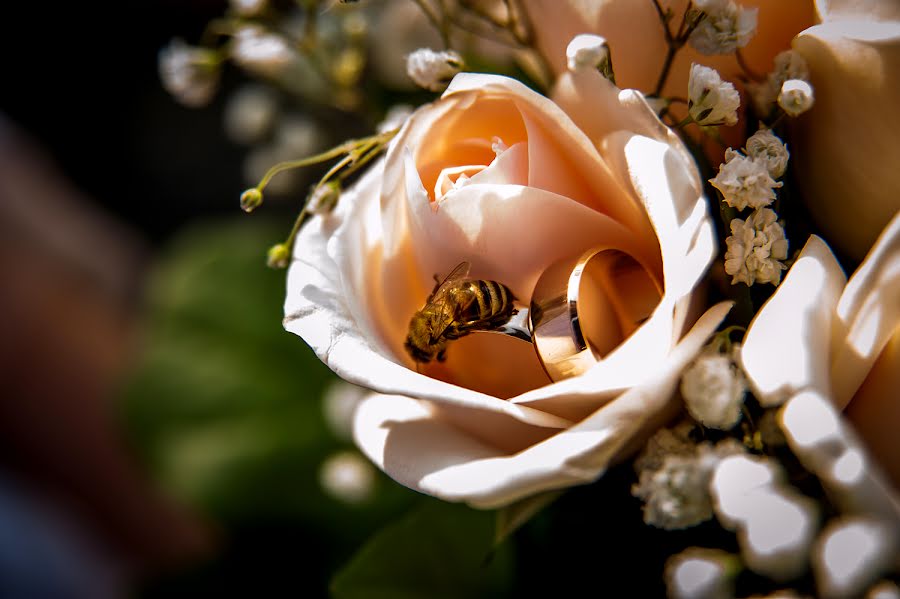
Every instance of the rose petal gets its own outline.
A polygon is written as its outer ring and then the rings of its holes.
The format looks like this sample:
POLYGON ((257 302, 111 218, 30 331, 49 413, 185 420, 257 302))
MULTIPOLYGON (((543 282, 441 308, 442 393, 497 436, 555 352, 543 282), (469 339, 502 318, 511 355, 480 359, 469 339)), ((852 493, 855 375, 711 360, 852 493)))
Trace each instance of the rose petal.
POLYGON ((815 94, 815 105, 797 120, 792 136, 792 164, 804 186, 804 197, 809 199, 812 218, 821 226, 832 246, 858 259, 864 256, 882 230, 900 208, 900 175, 894 165, 900 163, 900 120, 894 116, 900 88, 900 21, 878 22, 867 18, 856 20, 839 20, 812 27, 797 36, 793 46, 807 61, 815 94), (866 164, 865 169, 845 167, 857 164, 866 164))
POLYGON ((890 338, 896 333, 900 324, 900 213, 894 217, 862 264, 850 279, 837 305, 837 319, 835 326, 831 353, 833 400, 840 409, 846 406, 863 381, 890 338))
POLYGON ((830 397, 830 362, 825 348, 830 346, 835 307, 846 279, 836 259, 822 239, 814 235, 809 239, 792 267, 774 294, 759 311, 751 323, 741 351, 742 364, 756 396, 763 405, 777 405, 801 391, 813 390, 830 397))
POLYGON ((654 373, 640 386, 631 389, 581 422, 525 450, 511 454, 489 446, 435 415, 427 406, 415 400, 398 396, 373 395, 364 400, 357 411, 354 432, 358 444, 366 455, 397 481, 412 488, 448 501, 464 501, 480 509, 497 507, 538 492, 594 481, 615 461, 637 447, 643 435, 669 418, 678 404, 670 399, 681 370, 696 354, 730 309, 727 303, 712 307, 675 349, 663 369, 654 373))
POLYGON ((436 398, 450 405, 464 406, 488 422, 504 423, 521 431, 511 438, 529 439, 535 437, 534 427, 556 429, 569 425, 568 421, 522 406, 516 406, 500 399, 429 378, 388 359, 389 352, 379 342, 379 337, 358 304, 368 296, 364 293, 355 294, 349 277, 362 270, 341 264, 366 245, 364 238, 346 239, 348 228, 354 230, 363 212, 372 204, 377 204, 377 195, 371 194, 382 176, 377 164, 354 188, 345 192, 335 212, 328 218, 314 219, 304 227, 298 237, 294 261, 288 271, 285 328, 303 337, 320 359, 340 376, 349 382, 388 393, 401 393, 426 398, 436 398))

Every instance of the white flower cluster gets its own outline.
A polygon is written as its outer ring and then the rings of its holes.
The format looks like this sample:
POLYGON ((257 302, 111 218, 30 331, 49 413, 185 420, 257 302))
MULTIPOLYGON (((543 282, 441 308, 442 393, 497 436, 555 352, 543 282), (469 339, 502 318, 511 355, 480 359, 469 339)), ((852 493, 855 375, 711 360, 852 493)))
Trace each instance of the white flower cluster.
MULTIPOLYGON (((736 365, 732 357, 715 351, 702 353, 683 373, 680 389, 688 411, 693 418, 708 428, 731 430, 740 420, 744 397, 747 387, 745 378, 736 365)), ((735 345, 735 353, 739 346, 735 345)))
POLYGON ((805 60, 800 54, 792 50, 788 50, 780 53, 775 57, 773 70, 767 76, 765 82, 747 85, 753 99, 754 107, 761 117, 770 114, 777 104, 790 116, 796 116, 812 107, 814 99, 813 89, 809 83, 809 70, 805 60))
POLYGON ((733 277, 732 284, 742 282, 750 286, 756 282, 778 284, 785 266, 781 261, 787 259, 788 243, 775 212, 767 208, 776 197, 775 189, 783 185, 775 180, 785 173, 789 157, 787 149, 780 139, 767 129, 761 129, 746 141, 745 155, 728 147, 725 156, 727 161, 720 165, 718 175, 709 182, 720 191, 726 204, 738 210, 750 208, 755 210, 746 220, 737 217, 730 222, 731 235, 726 239, 725 272, 733 277))
POLYGON ((452 78, 462 70, 464 64, 460 55, 453 51, 446 51, 436 52, 427 48, 420 48, 407 57, 407 72, 410 78, 419 86, 430 91, 438 92, 444 89, 452 78))
POLYGON ((639 481, 632 489, 632 495, 644 501, 643 511, 645 523, 668 530, 688 528, 712 518, 712 506, 709 491, 709 482, 715 467, 723 457, 742 452, 744 448, 736 441, 729 439, 715 446, 709 443, 694 444, 681 432, 664 429, 651 439, 643 455, 635 463, 639 481))
POLYGON ((175 39, 159 52, 158 66, 161 82, 167 91, 177 100, 186 106, 195 107, 206 105, 218 89, 220 74, 219 62, 214 52, 204 48, 191 46, 179 39, 175 39))
POLYGON ((716 55, 729 54, 747 45, 756 32, 758 8, 746 9, 738 5, 732 0, 704 0, 694 2, 694 6, 703 13, 702 19, 690 35, 689 42, 696 50, 705 55, 716 55))
POLYGON ((718 72, 711 68, 697 64, 692 64, 688 87, 688 110, 693 121, 702 126, 725 125, 733 125, 737 123, 737 110, 740 105, 740 96, 732 83, 722 80, 718 72))
POLYGON ((777 284, 781 281, 781 272, 787 268, 781 261, 787 259, 788 249, 788 242, 785 237, 783 228, 776 222, 777 216, 773 210, 762 208, 754 211, 746 221, 735 217, 730 223, 731 235, 726 239, 727 249, 725 255, 725 272, 733 277, 732 284, 743 283, 750 286, 757 282, 777 284))

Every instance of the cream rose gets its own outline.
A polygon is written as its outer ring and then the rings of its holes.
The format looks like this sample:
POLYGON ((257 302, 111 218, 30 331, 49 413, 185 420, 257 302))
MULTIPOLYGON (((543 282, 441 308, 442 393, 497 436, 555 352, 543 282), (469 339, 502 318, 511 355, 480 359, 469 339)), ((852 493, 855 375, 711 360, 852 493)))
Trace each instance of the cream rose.
POLYGON ((823 22, 802 32, 794 41, 794 49, 806 59, 816 99, 814 107, 799 118, 792 137, 794 163, 811 216, 821 227, 835 247, 857 259, 864 256, 882 229, 900 208, 900 175, 896 167, 900 160, 900 119, 896 113, 900 104, 900 3, 884 1, 819 0, 818 6, 823 22))
POLYGON ((562 77, 551 101, 512 79, 489 75, 459 74, 439 100, 416 110, 392 142, 384 159, 343 195, 334 214, 313 220, 301 231, 288 277, 285 328, 302 336, 329 367, 346 380, 377 391, 362 402, 355 417, 355 438, 364 452, 391 476, 406 486, 444 499, 484 507, 499 506, 537 492, 591 481, 679 408, 672 397, 681 369, 692 359, 727 312, 728 305, 715 306, 693 324, 700 299, 693 292, 715 253, 713 233, 696 167, 678 138, 661 124, 638 92, 616 89, 596 72, 562 77), (550 384, 529 344, 499 335, 471 335, 450 343, 447 362, 417 367, 403 347, 411 315, 423 305, 438 275, 445 275, 464 259, 472 263, 471 277, 502 281, 526 306, 538 276, 553 262, 599 246, 624 252, 641 266, 639 276, 601 291, 624 302, 652 302, 656 306, 645 323, 622 335, 608 330, 608 354, 584 375, 550 384))
POLYGON ((831 399, 837 407, 844 409, 873 454, 887 470, 896 486, 900 486, 900 454, 897 443, 897 432, 900 428, 900 215, 895 215, 859 268, 848 281, 834 256, 821 238, 812 236, 774 294, 758 313, 749 328, 742 350, 742 363, 755 393, 762 403, 775 404, 809 389, 831 399))

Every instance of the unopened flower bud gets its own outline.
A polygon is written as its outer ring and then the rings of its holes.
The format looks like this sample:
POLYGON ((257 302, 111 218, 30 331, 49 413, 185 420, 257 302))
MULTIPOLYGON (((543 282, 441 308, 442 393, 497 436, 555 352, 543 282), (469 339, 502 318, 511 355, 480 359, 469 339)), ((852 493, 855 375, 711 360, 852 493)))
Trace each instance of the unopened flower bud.
POLYGON ((263 202, 263 195, 259 188, 254 187, 246 190, 240 195, 240 203, 241 207, 245 212, 249 213, 256 209, 263 202))
POLYGON ((410 78, 418 85, 430 91, 438 92, 443 90, 454 76, 462 70, 464 64, 460 55, 453 51, 444 51, 438 52, 425 48, 420 48, 409 55, 407 59, 407 72, 410 78))
POLYGON ((281 269, 287 267, 290 260, 290 250, 285 243, 280 243, 273 246, 268 250, 267 257, 267 265, 271 268, 281 269))
POLYGON ((609 46, 605 38, 597 35, 589 34, 581 34, 574 37, 570 42, 567 48, 567 65, 569 70, 574 72, 583 69, 598 69, 604 77, 615 83, 609 46))
POLYGON ((701 65, 693 64, 691 69, 688 93, 689 101, 688 105, 691 118, 698 124, 703 126, 720 125, 734 125, 737 121, 737 110, 740 105, 740 96, 732 83, 722 80, 717 71, 701 65))
POLYGON ((783 83, 782 87, 777 99, 777 104, 790 116, 795 117, 805 112, 811 108, 814 102, 814 96, 812 86, 807 82, 801 79, 789 79, 783 83))
POLYGON ((324 215, 330 213, 335 206, 340 196, 341 190, 340 184, 335 181, 330 181, 322 185, 315 187, 310 195, 307 205, 307 210, 314 214, 324 215))

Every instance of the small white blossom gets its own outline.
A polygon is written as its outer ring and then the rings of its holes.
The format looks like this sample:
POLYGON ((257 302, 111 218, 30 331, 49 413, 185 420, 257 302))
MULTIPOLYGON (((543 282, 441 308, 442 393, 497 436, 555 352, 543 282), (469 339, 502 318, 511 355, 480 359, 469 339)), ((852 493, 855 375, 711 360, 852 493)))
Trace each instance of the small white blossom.
POLYGON ((197 107, 207 104, 218 89, 220 70, 215 53, 208 49, 191 46, 179 39, 174 39, 159 52, 158 65, 161 82, 167 91, 177 100, 186 106, 197 107))
POLYGON ((900 587, 892 581, 885 580, 878 583, 868 590, 865 596, 865 599, 900 599, 900 587))
POLYGON ((690 434, 694 426, 687 418, 674 427, 659 429, 647 442, 644 449, 634 462, 634 468, 639 477, 644 470, 655 470, 661 467, 665 458, 671 455, 692 455, 696 449, 696 443, 690 439, 690 434))
POLYGON ((809 69, 805 60, 798 52, 791 50, 786 50, 775 56, 773 69, 767 76, 766 80, 760 84, 747 84, 757 112, 763 117, 769 114, 776 104, 777 98, 785 81, 793 79, 809 80, 809 69))
POLYGON ((814 96, 812 87, 809 83, 801 79, 789 79, 783 83, 782 87, 777 99, 778 105, 790 116, 795 117, 809 110, 812 106, 814 102, 814 96))
POLYGON ((226 134, 235 142, 243 144, 250 144, 259 140, 268 134, 274 123, 278 108, 275 96, 268 88, 256 85, 248 85, 238 90, 229 98, 225 109, 224 122, 226 134))
POLYGON ((758 8, 746 9, 732 1, 728 2, 705 2, 700 4, 705 5, 705 16, 691 34, 688 42, 702 54, 711 55, 729 54, 747 45, 756 32, 758 8))
POLYGON ((605 38, 597 35, 589 34, 581 34, 574 37, 567 46, 566 52, 568 69, 573 72, 584 69, 597 69, 608 79, 614 82, 614 77, 612 73, 612 64, 609 46, 605 38))
POLYGON ((726 153, 726 162, 720 165, 717 176, 709 182, 721 192, 724 200, 729 206, 742 210, 748 207, 756 209, 769 205, 776 197, 774 189, 781 187, 782 183, 774 181, 769 172, 768 160, 761 157, 748 157, 729 149, 726 153))
POLYGON ((463 69, 463 59, 454 51, 444 51, 438 52, 425 48, 420 48, 409 55, 407 59, 407 72, 410 78, 419 86, 430 91, 438 92, 443 90, 454 76, 463 69))
POLYGON ((734 577, 736 573, 736 557, 722 550, 692 547, 668 559, 665 566, 664 576, 666 581, 667 595, 670 599, 731 599, 734 595, 734 577))
POLYGON ((745 379, 729 356, 717 353, 704 353, 699 356, 683 374, 680 388, 686 407, 691 416, 706 427, 724 430, 729 430, 735 426, 740 419, 746 387, 745 379))
POLYGON ((753 159, 760 158, 765 160, 769 174, 774 180, 780 178, 786 170, 789 157, 789 153, 785 144, 769 129, 760 129, 746 141, 746 151, 748 156, 753 159))
POLYGON ((267 76, 277 76, 295 60, 296 56, 285 38, 256 25, 246 25, 239 28, 233 36, 231 51, 231 56, 236 63, 251 71, 267 76))
POLYGON ((749 286, 755 283, 771 283, 776 286, 781 280, 781 272, 787 268, 781 261, 787 259, 788 249, 788 242, 780 225, 776 222, 777 216, 774 211, 766 208, 755 210, 746 221, 736 218, 731 221, 731 235, 726 239, 727 249, 725 255, 725 272, 733 277, 732 285, 742 282, 749 286))
POLYGON ((657 468, 645 468, 639 472, 639 481, 632 489, 632 494, 644 501, 643 511, 645 523, 668 530, 682 529, 693 526, 711 518, 713 514, 709 485, 715 467, 723 457, 742 451, 741 447, 732 443, 722 443, 714 447, 709 442, 693 446, 691 452, 664 456, 657 468))
POLYGON ((691 69, 688 90, 689 104, 689 114, 695 122, 701 125, 734 125, 737 121, 737 110, 740 105, 740 96, 732 83, 722 80, 719 74, 716 70, 697 64, 693 64, 691 69))
POLYGON ((743 559, 749 569, 777 581, 787 581, 803 573, 807 568, 810 550, 813 544, 818 527, 818 507, 814 501, 794 491, 792 487, 782 486, 761 488, 749 494, 747 504, 749 508, 738 526, 737 537, 743 559))
POLYGON ((267 0, 230 0, 229 4, 232 10, 237 14, 244 17, 251 17, 260 14, 267 6, 267 0))
POLYGON ((323 396, 322 407, 325 420, 337 438, 343 440, 350 440, 352 436, 353 419, 359 403, 367 392, 364 388, 339 380, 327 387, 323 396))
POLYGON ((323 489, 329 494, 343 502, 350 504, 356 504, 364 502, 372 496, 376 479, 374 467, 356 451, 344 451, 335 454, 328 458, 322 465, 319 472, 319 481, 323 489))
POLYGON ((813 553, 812 566, 819 594, 826 599, 858 596, 882 576, 889 573, 898 556, 896 543, 895 524, 864 517, 850 517, 829 524, 822 534, 813 553))

